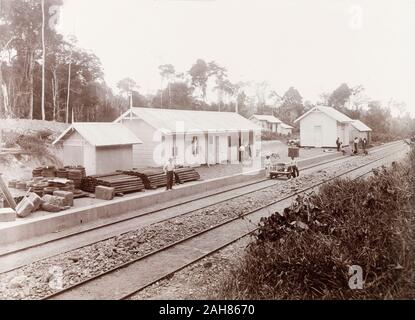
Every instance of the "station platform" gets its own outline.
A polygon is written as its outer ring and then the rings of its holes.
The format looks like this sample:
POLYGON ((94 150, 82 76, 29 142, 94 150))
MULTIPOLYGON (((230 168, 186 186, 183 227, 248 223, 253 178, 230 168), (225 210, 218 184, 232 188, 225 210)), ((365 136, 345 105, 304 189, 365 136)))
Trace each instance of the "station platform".
MULTIPOLYGON (((258 181, 265 178, 265 171, 260 169, 218 178, 193 182, 175 186, 174 190, 167 192, 162 188, 154 190, 148 190, 138 193, 128 194, 123 197, 118 197, 109 201, 100 200, 93 198, 89 198, 75 199, 75 207, 58 213, 52 213, 40 211, 34 213, 29 217, 23 219, 19 218, 15 222, 0 223, 0 245, 4 246, 46 235, 59 233, 71 228, 84 225, 101 220, 115 218, 126 213, 156 206, 174 200, 206 193, 211 193, 216 189, 235 186, 246 183, 258 181)), ((300 169, 336 158, 343 158, 338 152, 331 152, 322 155, 300 160, 298 162, 300 169)))

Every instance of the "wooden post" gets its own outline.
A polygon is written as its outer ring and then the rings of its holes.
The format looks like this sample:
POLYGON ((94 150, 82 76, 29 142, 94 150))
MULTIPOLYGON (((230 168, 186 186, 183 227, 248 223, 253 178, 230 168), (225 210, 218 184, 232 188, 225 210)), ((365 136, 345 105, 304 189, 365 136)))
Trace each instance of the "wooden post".
POLYGON ((3 181, 2 173, 0 173, 0 189, 6 198, 7 201, 10 207, 11 207, 14 211, 17 205, 6 184, 4 180, 3 181))

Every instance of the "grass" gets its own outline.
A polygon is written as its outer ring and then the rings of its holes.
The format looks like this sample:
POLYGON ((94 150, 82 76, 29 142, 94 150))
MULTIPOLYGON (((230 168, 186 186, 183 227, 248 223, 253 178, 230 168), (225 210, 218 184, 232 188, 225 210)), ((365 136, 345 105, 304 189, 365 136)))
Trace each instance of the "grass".
POLYGON ((234 299, 398 299, 415 298, 414 289, 414 261, 415 257, 414 228, 415 186, 415 151, 412 147, 409 165, 394 163, 391 168, 381 168, 371 178, 357 180, 339 179, 322 187, 318 192, 307 196, 298 197, 290 207, 285 209, 283 215, 277 213, 261 221, 259 230, 246 250, 245 254, 239 265, 234 267, 224 283, 219 298, 234 299), (362 290, 352 290, 349 286, 349 268, 354 265, 361 266, 363 273, 364 286, 362 290))

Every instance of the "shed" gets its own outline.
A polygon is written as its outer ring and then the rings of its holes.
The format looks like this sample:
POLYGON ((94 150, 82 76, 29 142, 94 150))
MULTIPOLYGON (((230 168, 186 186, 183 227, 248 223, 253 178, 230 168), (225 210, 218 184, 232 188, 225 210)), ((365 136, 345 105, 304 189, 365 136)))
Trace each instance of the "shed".
POLYGON ((370 128, 360 120, 355 120, 351 123, 350 132, 350 141, 351 141, 356 137, 357 137, 361 139, 366 138, 369 143, 371 142, 371 137, 372 129, 370 128))
POLYGON ((63 144, 63 159, 64 165, 81 165, 85 167, 88 175, 102 174, 122 170, 131 169, 133 166, 133 145, 141 144, 142 142, 139 138, 126 127, 118 123, 75 123, 62 133, 53 143, 54 145, 60 142, 63 144))
POLYGON ((300 143, 302 147, 322 147, 335 148, 337 139, 338 137, 344 146, 348 146, 350 142, 350 126, 353 120, 339 111, 331 107, 322 106, 318 106, 313 108, 297 119, 294 123, 300 123, 300 143))
POLYGON ((272 115, 254 115, 249 119, 252 121, 263 128, 263 130, 273 132, 278 132, 278 127, 282 122, 282 121, 272 115))
POLYGON ((236 113, 224 112, 144 108, 132 108, 115 121, 126 126, 143 141, 143 145, 134 145, 133 160, 134 167, 158 167, 162 165, 171 157, 175 158, 176 164, 193 166, 232 163, 239 162, 246 156, 260 159, 260 145, 256 142, 260 141, 261 127, 236 113), (243 153, 242 145, 246 147, 243 153))
POLYGON ((293 132, 294 127, 291 126, 284 123, 280 123, 278 126, 277 132, 282 135, 286 135, 287 136, 292 135, 292 130, 293 132))

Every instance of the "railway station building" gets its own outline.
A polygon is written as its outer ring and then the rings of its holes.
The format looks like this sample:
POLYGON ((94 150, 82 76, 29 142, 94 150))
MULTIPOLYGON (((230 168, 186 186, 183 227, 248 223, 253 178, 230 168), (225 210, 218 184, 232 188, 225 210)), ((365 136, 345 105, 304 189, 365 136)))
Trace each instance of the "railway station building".
POLYGON ((144 144, 133 145, 133 167, 137 168, 162 166, 170 158, 175 158, 176 164, 193 166, 223 164, 241 162, 244 157, 257 158, 261 156, 260 147, 261 127, 251 121, 236 113, 226 112, 202 111, 167 109, 143 108, 131 108, 114 122, 124 125, 136 135, 144 144))
POLYGON ((293 122, 295 123, 299 123, 300 127, 300 143, 302 147, 331 148, 335 148, 337 139, 338 137, 345 147, 350 145, 350 127, 353 122, 353 120, 344 114, 331 107, 321 106, 317 106, 312 109, 293 122))

